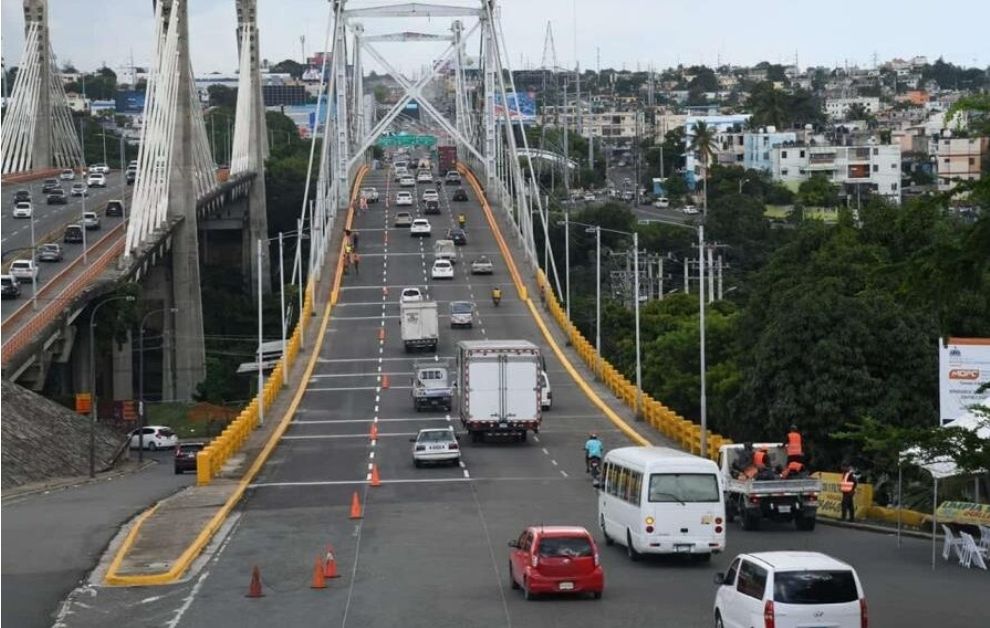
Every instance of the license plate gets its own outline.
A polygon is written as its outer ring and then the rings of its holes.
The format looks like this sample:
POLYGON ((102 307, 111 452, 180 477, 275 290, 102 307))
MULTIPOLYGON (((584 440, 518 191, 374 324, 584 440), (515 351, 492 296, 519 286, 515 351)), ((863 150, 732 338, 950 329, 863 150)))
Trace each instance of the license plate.
POLYGON ((675 552, 681 553, 685 553, 690 552, 693 546, 688 544, 675 544, 674 547, 675 552))
POLYGON ((430 450, 433 451, 441 451, 446 450, 446 446, 444 445, 432 445, 434 446, 430 446, 430 450))
POLYGON ((791 511, 791 506, 789 505, 779 505, 777 510, 781 513, 790 513, 791 511))
POLYGON ((559 590, 573 590, 574 588, 574 583, 572 582, 560 582, 558 586, 559 586, 559 590))
POLYGON ((508 423, 506 422, 501 422, 499 425, 500 428, 506 428, 508 427, 508 423))

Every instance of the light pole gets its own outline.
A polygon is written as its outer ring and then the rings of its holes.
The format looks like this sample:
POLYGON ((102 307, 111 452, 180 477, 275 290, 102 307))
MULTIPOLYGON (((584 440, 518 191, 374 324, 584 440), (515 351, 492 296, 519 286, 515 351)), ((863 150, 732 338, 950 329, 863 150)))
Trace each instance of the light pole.
POLYGON ((37 276, 38 274, 36 248, 35 223, 33 205, 31 209, 30 222, 31 252, 32 276, 32 310, 37 310, 37 276))
POLYGON ((263 266, 262 262, 263 258, 262 246, 267 244, 265 240, 258 238, 257 245, 257 307, 258 329, 258 347, 256 356, 258 371, 258 401, 259 427, 264 427, 264 380, 262 344, 263 340, 263 317, 262 304, 263 266))
MULTIPOLYGON (((565 245, 565 290, 566 312, 568 319, 570 319, 571 311, 570 271, 569 227, 570 222, 569 215, 569 208, 565 206, 564 211, 565 245)), ((569 195, 565 202, 570 202, 569 195)))
POLYGON ((83 264, 88 264, 88 258, 87 235, 85 225, 86 201, 88 194, 88 184, 86 180, 88 171, 86 165, 85 152, 84 119, 80 117, 79 122, 80 143, 82 155, 83 167, 83 177, 82 184, 83 186, 81 198, 82 220, 81 220, 83 244, 83 264))
POLYGON ((145 324, 148 318, 153 315, 166 312, 174 314, 178 312, 178 308, 171 307, 157 309, 145 314, 141 320, 139 327, 139 395, 138 393, 139 405, 138 431, 139 439, 139 452, 138 456, 139 462, 143 462, 144 441, 143 436, 143 429, 145 425, 144 365, 144 350, 145 324))
POLYGON ((89 324, 89 356, 91 407, 90 412, 89 457, 89 478, 95 477, 95 429, 97 418, 96 371, 95 360, 95 315, 102 306, 113 301, 124 300, 132 302, 136 299, 131 295, 109 297, 95 304, 91 312, 89 324))

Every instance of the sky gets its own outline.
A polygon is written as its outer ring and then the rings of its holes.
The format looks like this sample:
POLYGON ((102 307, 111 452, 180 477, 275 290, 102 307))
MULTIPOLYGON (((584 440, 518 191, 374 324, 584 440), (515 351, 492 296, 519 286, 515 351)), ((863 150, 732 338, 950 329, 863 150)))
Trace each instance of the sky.
MULTIPOLYGON (((582 68, 660 69, 676 65, 728 63, 747 66, 763 61, 809 65, 873 65, 873 60, 922 55, 933 61, 940 56, 959 65, 986 67, 990 64, 990 45, 985 33, 990 20, 990 0, 868 0, 692 0, 500 0, 501 23, 512 69, 541 66, 547 23, 551 22, 559 66, 573 67, 577 58, 582 68)), ((81 70, 129 65, 131 57, 138 66, 150 64, 153 23, 152 0, 48 0, 53 46, 59 62, 70 61, 81 70)), ((327 0, 258 0, 262 57, 274 62, 302 57, 300 37, 304 36, 307 55, 324 46, 329 6, 327 0)), ((195 74, 236 72, 235 0, 191 0, 189 7, 191 52, 195 74)), ((1 0, 2 53, 7 67, 18 64, 23 53, 22 0, 1 0)), ((444 50, 445 43, 378 44, 382 54, 410 75, 444 50)), ((450 18, 426 20, 364 19, 363 23, 368 34, 413 30, 448 33, 450 18)), ((348 9, 382 5, 380 0, 349 0, 348 9)), ((479 6, 470 0, 431 0, 436 3, 479 6)), ((467 29, 474 20, 464 19, 467 29)))

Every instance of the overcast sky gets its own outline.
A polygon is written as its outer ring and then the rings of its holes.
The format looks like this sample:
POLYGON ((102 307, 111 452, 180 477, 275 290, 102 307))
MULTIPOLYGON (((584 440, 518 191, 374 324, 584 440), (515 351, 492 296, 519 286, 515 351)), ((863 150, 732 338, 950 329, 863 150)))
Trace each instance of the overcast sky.
MULTIPOLYGON (((925 54, 931 61, 941 56, 953 63, 986 67, 990 62, 987 26, 990 22, 990 0, 897 0, 746 0, 500 0, 501 20, 513 68, 541 65, 547 21, 552 21, 558 63, 572 68, 576 57, 584 68, 602 68, 662 68, 678 64, 714 63, 754 64, 762 60, 792 64, 796 55, 800 65, 873 64, 874 53, 881 60, 925 54)), ((53 45, 59 61, 71 61, 80 69, 91 70, 105 63, 113 67, 127 65, 132 55, 138 66, 150 62, 153 15, 152 0, 49 0, 53 45)), ((325 0, 259 0, 262 56, 274 62, 287 58, 301 59, 300 36, 305 36, 306 54, 323 47, 329 3, 325 0)), ((195 73, 236 71, 235 0, 190 0, 190 35, 195 73)), ((2 52, 7 66, 19 64, 23 45, 22 0, 2 0, 2 52)), ((379 44, 381 52, 409 72, 443 51, 444 44, 379 44)), ((450 19, 364 20, 368 34, 410 30, 446 32, 450 19)), ((383 3, 369 0, 350 0, 348 7, 367 7, 383 3)), ((469 0, 449 0, 448 4, 478 6, 469 0)))

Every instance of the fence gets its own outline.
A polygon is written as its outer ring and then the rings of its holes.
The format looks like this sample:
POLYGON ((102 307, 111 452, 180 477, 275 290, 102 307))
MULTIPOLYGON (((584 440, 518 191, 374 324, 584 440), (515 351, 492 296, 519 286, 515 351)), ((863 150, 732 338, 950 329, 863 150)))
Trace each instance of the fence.
MULTIPOLYGON (((298 322, 282 356, 266 381, 262 393, 254 398, 222 432, 197 454, 197 484, 202 486, 210 483, 220 472, 229 459, 242 448, 259 424, 259 403, 263 403, 266 411, 273 406, 301 350, 303 337, 309 327, 314 308, 317 285, 311 275, 307 283, 303 306, 298 322)), ((353 207, 361 182, 368 169, 365 165, 358 171, 352 191, 345 227, 349 228, 353 216, 353 207)), ((327 307, 332 307, 335 303, 342 265, 343 246, 342 245, 334 281, 333 295, 327 307)), ((314 347, 314 353, 319 349, 314 347)))

